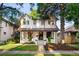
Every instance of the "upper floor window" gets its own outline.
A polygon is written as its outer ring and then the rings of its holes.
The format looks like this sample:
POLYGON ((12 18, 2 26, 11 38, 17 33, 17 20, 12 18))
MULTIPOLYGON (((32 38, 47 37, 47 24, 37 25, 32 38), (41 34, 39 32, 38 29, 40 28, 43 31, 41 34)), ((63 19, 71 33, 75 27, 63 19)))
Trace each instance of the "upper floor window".
POLYGON ((23 21, 23 24, 26 24, 25 18, 23 21))
POLYGON ((44 25, 45 23, 45 21, 43 20, 41 20, 41 25, 44 25))
POLYGON ((33 21, 33 24, 36 25, 36 21, 33 21))
POLYGON ((26 24, 29 25, 29 20, 28 21, 27 19, 26 24))

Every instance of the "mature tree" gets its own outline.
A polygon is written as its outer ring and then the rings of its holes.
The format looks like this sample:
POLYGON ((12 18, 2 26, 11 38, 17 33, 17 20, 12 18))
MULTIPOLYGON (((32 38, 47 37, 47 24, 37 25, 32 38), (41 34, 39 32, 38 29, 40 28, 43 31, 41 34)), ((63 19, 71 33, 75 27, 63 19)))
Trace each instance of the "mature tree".
MULTIPOLYGON (((11 21, 16 23, 18 19, 19 15, 20 17, 22 13, 15 7, 15 8, 11 6, 8 6, 4 3, 0 3, 0 19, 1 21, 3 17, 5 17, 9 19, 11 21)), ((24 4, 20 3, 16 4, 18 3, 15 4, 18 5, 22 6, 24 4)))
POLYGON ((60 18, 60 25, 61 23, 60 27, 61 25, 60 32, 60 40, 61 38, 60 42, 61 44, 62 40, 64 40, 64 29, 65 23, 64 25, 65 21, 64 18, 65 20, 64 16, 65 18, 65 4, 60 3, 59 5, 60 11, 60 16, 59 14, 60 18))
POLYGON ((73 21, 74 22, 74 26, 77 28, 79 28, 79 4, 77 3, 78 4, 72 3, 71 4, 67 4, 66 7, 66 14, 65 18, 69 21, 73 21))

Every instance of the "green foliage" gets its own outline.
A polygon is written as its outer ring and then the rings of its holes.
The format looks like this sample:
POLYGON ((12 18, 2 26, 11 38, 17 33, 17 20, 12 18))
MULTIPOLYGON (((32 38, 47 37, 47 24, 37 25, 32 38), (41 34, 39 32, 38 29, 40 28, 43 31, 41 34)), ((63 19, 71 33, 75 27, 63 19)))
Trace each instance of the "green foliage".
MULTIPOLYGON (((64 16, 65 19, 67 19, 68 21, 74 21, 74 25, 76 28, 79 28, 79 4, 77 3, 76 5, 75 3, 70 3, 70 4, 63 4, 63 7, 62 8, 64 8, 63 11, 60 12, 58 12, 55 14, 55 11, 60 10, 61 7, 60 7, 60 4, 56 4, 56 3, 49 3, 47 4, 47 3, 39 3, 37 4, 38 8, 37 8, 37 11, 40 15, 41 18, 46 19, 49 18, 49 15, 51 15, 51 16, 53 15, 56 16, 58 14, 59 16, 64 16), (54 10, 54 13, 53 10, 54 10), (64 12, 63 12, 64 11, 64 12)), ((33 8, 34 4, 32 5, 33 8)))
POLYGON ((29 41, 32 41, 32 37, 30 36, 28 37, 29 41))
POLYGON ((38 11, 33 9, 29 15, 33 17, 32 18, 33 20, 37 20, 40 19, 40 14, 36 12, 38 11))
POLYGON ((6 43, 7 44, 12 44, 16 43, 14 39, 12 38, 11 38, 7 40, 6 43))
POLYGON ((54 6, 56 4, 51 3, 53 4, 49 3, 48 4, 46 3, 38 3, 37 6, 38 4, 38 9, 37 10, 39 14, 40 12, 41 16, 39 16, 43 19, 49 19, 49 15, 51 15, 51 16, 55 14, 52 10, 55 9, 54 6))
POLYGON ((79 40, 79 32, 77 32, 76 35, 79 40))
POLYGON ((51 39, 54 39, 52 37, 48 37, 48 42, 51 43, 51 39))
MULTIPOLYGON (((38 13, 40 18, 43 19, 49 19, 49 15, 53 16, 51 15, 55 14, 53 10, 53 9, 56 10, 55 5, 56 4, 50 3, 46 4, 48 3, 37 3, 37 7, 38 5, 37 9, 37 13, 38 13)), ((35 4, 33 3, 29 5, 31 5, 31 9, 32 11, 35 4)), ((34 15, 33 14, 33 16, 34 16, 34 15)))
POLYGON ((79 28, 79 4, 77 3, 78 4, 72 3, 71 4, 67 4, 66 7, 66 11, 65 18, 69 21, 74 21, 74 26, 77 28, 79 28))
POLYGON ((27 44, 35 44, 35 42, 26 42, 28 43, 24 43, 27 44))
MULTIPOLYGON (((15 7, 15 8, 11 6, 7 6, 5 3, 1 3, 0 6, 0 20, 2 20, 2 17, 5 17, 11 21, 16 23, 18 19, 18 17, 22 15, 21 11, 15 7)), ((20 3, 15 4, 21 6, 24 4, 20 3)))
POLYGON ((20 34, 17 30, 17 32, 14 32, 12 35, 13 38, 16 43, 19 43, 20 41, 20 34))

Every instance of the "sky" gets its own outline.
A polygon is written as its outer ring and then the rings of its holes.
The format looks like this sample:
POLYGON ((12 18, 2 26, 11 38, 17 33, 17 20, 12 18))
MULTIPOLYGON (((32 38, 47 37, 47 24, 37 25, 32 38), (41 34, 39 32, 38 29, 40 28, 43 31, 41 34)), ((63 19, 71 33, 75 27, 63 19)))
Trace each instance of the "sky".
POLYGON ((14 4, 16 3, 8 3, 4 5, 11 6, 18 9, 22 12, 25 13, 29 13, 30 11, 30 5, 28 3, 24 3, 22 8, 21 6, 14 4))
MULTIPOLYGON (((20 8, 19 4, 18 6, 14 3, 8 3, 4 5, 11 6, 20 10, 21 12, 29 14, 31 12, 30 9, 30 4, 28 3, 24 3, 22 8, 21 6, 20 8)), ((65 22, 65 28, 69 28, 68 27, 73 25, 75 23, 71 22, 65 22)), ((57 23, 58 28, 60 28, 60 20, 58 20, 57 23)), ((34 9, 37 9, 37 5, 35 3, 34 9)))

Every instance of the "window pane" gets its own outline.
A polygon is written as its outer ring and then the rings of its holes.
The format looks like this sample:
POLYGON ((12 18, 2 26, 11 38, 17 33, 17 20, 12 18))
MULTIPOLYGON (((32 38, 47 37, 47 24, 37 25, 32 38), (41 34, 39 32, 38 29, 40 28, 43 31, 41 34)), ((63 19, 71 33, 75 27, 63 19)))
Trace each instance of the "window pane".
POLYGON ((33 21, 33 24, 36 25, 36 21, 33 21))
POLYGON ((26 22, 24 18, 23 24, 26 24, 26 22))
POLYGON ((29 25, 29 20, 27 20, 27 25, 29 25))
POLYGON ((41 20, 41 25, 44 25, 44 20, 41 20))

